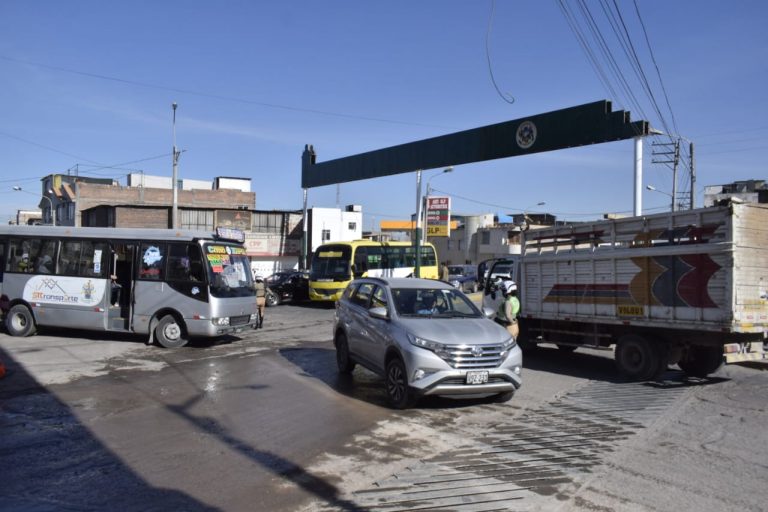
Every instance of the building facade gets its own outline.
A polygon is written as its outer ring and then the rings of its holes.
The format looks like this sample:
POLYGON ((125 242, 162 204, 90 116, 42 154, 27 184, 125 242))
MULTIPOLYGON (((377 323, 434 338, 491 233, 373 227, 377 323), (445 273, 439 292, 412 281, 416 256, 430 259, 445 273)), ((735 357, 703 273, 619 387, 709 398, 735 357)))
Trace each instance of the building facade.
POLYGON ((743 181, 736 181, 731 184, 706 186, 704 190, 704 206, 707 207, 716 205, 722 201, 736 198, 745 202, 760 203, 768 203, 768 187, 765 180, 745 180, 743 181))
MULTIPOLYGON (((298 210, 273 211, 255 209, 256 194, 250 190, 251 179, 247 178, 217 177, 211 182, 199 180, 180 180, 177 192, 179 228, 212 231, 218 226, 234 227, 245 232, 245 245, 255 274, 268 275, 278 271, 299 268, 304 233, 302 212, 298 210)), ((47 211, 49 223, 67 226, 137 228, 157 228, 166 229, 172 227, 172 180, 168 178, 135 173, 128 176, 127 185, 121 185, 110 179, 99 179, 59 174, 49 175, 43 179, 43 196, 40 206, 50 205, 47 211)), ((359 206, 350 205, 343 211, 337 208, 313 208, 309 210, 310 224, 308 234, 310 251, 326 241, 354 240, 362 237, 362 212, 359 206)))

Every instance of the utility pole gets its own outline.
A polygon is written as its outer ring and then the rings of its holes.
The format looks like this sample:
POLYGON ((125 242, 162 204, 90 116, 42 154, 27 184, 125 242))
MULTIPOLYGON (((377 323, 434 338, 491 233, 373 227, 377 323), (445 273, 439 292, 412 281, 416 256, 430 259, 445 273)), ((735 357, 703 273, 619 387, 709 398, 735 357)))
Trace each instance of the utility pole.
POLYGON ((178 226, 178 165, 179 153, 176 146, 176 132, 175 128, 177 103, 172 103, 173 117, 173 159, 172 182, 172 189, 173 193, 172 204, 172 228, 177 230, 178 226))
POLYGON ((677 211, 677 172, 679 161, 680 143, 678 139, 677 141, 668 143, 652 143, 652 146, 657 147, 662 147, 666 149, 671 149, 671 151, 653 151, 652 155, 653 157, 660 156, 665 160, 652 160, 652 163, 672 164, 673 175, 672 192, 671 194, 672 198, 671 211, 677 211))
POLYGON ((693 142, 689 142, 689 146, 690 170, 690 209, 695 209, 696 179, 694 161, 694 146, 693 142))

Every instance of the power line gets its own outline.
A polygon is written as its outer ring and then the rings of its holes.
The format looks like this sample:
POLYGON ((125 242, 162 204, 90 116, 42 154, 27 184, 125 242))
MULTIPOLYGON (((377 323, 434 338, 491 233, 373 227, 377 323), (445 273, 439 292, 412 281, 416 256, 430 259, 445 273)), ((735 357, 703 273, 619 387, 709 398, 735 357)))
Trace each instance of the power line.
MULTIPOLYGON (((432 190, 441 193, 448 195, 452 198, 455 198, 474 203, 492 207, 507 211, 532 212, 529 210, 481 201, 456 194, 443 190, 432 187, 432 190)), ((597 217, 602 215, 607 212, 603 211, 601 212, 590 213, 578 212, 546 212, 555 215, 577 217, 597 217)), ((652 208, 644 209, 647 211, 664 210, 668 208, 668 206, 652 208)), ((630 214, 634 212, 631 210, 627 210, 625 211, 618 211, 612 213, 626 214, 630 214)))
POLYGON ((500 89, 496 82, 493 72, 489 46, 489 41, 495 9, 495 0, 492 0, 491 5, 491 13, 489 19, 488 27, 486 33, 485 45, 488 68, 491 81, 496 91, 503 100, 510 104, 515 103, 515 98, 509 94, 505 95, 500 89), (511 102, 507 97, 511 98, 511 102))
POLYGON ((168 91, 183 94, 226 101, 277 109, 351 119, 402 125, 449 129, 456 129, 452 127, 422 123, 404 121, 335 112, 264 102, 224 95, 203 92, 142 82, 82 71, 18 59, 0 54, 0 59, 76 75, 146 88, 168 91))
POLYGON ((16 136, 9 134, 5 132, 0 132, 0 135, 23 142, 27 144, 33 145, 47 150, 53 152, 74 158, 78 160, 82 160, 90 162, 95 164, 104 165, 99 162, 96 162, 92 160, 76 155, 48 146, 38 143, 16 136))

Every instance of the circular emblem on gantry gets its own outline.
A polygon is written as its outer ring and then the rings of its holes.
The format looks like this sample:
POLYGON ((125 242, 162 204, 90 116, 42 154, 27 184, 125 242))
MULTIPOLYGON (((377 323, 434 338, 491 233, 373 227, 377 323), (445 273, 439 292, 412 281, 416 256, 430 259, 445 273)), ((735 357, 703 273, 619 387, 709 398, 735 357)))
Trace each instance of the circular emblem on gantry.
POLYGON ((537 130, 535 124, 530 121, 525 121, 519 125, 516 134, 516 142, 521 149, 529 149, 535 143, 537 135, 537 130))

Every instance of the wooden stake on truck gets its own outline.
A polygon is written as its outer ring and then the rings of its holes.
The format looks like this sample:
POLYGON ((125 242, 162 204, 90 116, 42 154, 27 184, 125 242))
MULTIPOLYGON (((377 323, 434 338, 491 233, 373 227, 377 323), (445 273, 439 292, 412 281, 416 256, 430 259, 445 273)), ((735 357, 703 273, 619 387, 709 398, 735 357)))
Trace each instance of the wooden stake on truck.
MULTIPOLYGON (((510 277, 518 282, 521 298, 521 344, 524 348, 547 342, 566 350, 581 346, 604 347, 615 345, 615 359, 619 371, 631 379, 644 380, 660 374, 671 364, 677 364, 689 375, 703 377, 717 370, 723 362, 729 363, 767 359, 766 336, 768 329, 768 206, 734 203, 723 206, 546 228, 528 231, 524 235, 522 254, 498 261, 495 265, 514 263, 510 277)), ((490 280, 485 287, 484 303, 492 308, 499 299, 490 280)))

